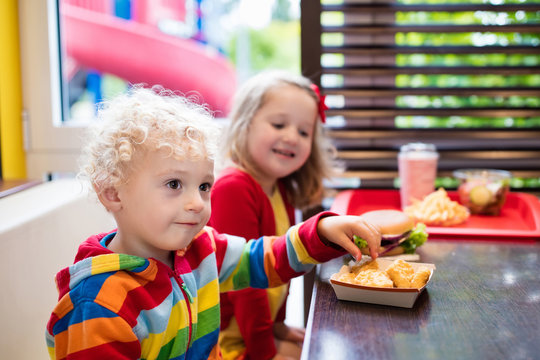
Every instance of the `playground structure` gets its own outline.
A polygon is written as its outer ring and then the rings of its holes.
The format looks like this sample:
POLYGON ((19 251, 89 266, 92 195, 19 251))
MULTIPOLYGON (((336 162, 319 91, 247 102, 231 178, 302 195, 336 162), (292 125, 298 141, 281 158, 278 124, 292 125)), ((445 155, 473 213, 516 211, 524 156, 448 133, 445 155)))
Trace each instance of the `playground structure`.
POLYGON ((193 38, 183 38, 165 34, 157 27, 156 20, 162 13, 173 14, 178 19, 185 18, 186 12, 183 1, 157 1, 137 0, 127 1, 132 13, 128 16, 119 16, 114 13, 114 1, 100 1, 62 0, 60 8, 61 26, 67 30, 62 32, 62 41, 65 46, 66 64, 72 64, 66 73, 71 74, 82 68, 111 74, 124 79, 131 84, 143 83, 149 86, 158 85, 184 94, 197 96, 200 102, 208 105, 210 109, 216 112, 216 116, 226 116, 229 110, 230 100, 236 89, 236 72, 226 57, 217 50, 201 43, 200 28, 193 38), (174 12, 169 11, 172 3, 175 7, 174 12), (150 11, 150 3, 154 11, 150 11))

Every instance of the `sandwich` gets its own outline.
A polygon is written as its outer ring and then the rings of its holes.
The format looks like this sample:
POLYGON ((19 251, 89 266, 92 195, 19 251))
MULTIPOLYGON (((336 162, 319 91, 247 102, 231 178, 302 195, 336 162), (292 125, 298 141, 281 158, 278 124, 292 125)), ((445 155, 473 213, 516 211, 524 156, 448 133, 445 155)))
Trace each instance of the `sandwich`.
MULTIPOLYGON (((416 224, 410 217, 403 212, 398 210, 375 210, 364 213, 360 217, 375 226, 381 232, 381 244, 379 256, 389 256, 403 254, 411 254, 415 252, 417 248, 426 242, 428 237, 425 224, 421 223, 416 224)), ((354 242, 359 247, 363 254, 369 255, 369 251, 366 240, 354 235, 354 242)))

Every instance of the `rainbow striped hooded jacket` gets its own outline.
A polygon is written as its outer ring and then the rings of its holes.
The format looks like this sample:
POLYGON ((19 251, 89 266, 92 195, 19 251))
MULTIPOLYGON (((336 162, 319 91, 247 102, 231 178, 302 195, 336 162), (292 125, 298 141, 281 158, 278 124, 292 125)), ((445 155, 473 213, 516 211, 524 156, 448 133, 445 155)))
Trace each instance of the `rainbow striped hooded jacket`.
POLYGON ((95 235, 89 238, 80 246, 73 265, 60 271, 56 277, 59 299, 47 325, 46 340, 51 358, 68 359, 220 359, 221 355, 217 346, 220 322, 219 293, 248 287, 265 288, 280 285, 309 270, 316 263, 327 261, 345 253, 324 245, 318 237, 316 229, 318 219, 331 213, 322 213, 292 228, 283 237, 265 237, 247 242, 242 238, 218 233, 210 227, 205 227, 192 242, 185 253, 176 252, 173 269, 154 259, 114 253, 105 247, 115 233, 95 235))

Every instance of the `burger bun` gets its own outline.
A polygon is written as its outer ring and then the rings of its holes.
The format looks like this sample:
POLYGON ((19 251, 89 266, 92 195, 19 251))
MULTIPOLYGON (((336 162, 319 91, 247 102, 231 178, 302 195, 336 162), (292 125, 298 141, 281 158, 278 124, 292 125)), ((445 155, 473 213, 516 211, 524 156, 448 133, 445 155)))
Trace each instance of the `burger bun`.
MULTIPOLYGON (((411 218, 403 212, 398 210, 389 209, 385 210, 376 210, 367 212, 359 216, 376 227, 382 235, 394 236, 406 233, 414 228, 415 224, 412 218, 411 218)), ((402 254, 404 251, 403 247, 397 246, 383 255, 386 256, 390 256, 402 254)), ((361 249, 363 254, 369 255, 369 248, 366 248, 361 249)), ((380 252, 384 252, 384 248, 381 245, 380 252)))

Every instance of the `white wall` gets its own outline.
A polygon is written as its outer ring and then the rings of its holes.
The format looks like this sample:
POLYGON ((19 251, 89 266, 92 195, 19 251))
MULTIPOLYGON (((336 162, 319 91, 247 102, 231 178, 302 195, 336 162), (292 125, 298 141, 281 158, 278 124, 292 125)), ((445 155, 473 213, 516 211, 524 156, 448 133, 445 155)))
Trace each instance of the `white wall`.
POLYGON ((48 358, 45 342, 46 325, 51 312, 57 301, 57 293, 54 278, 57 271, 72 263, 79 244, 90 235, 110 230, 115 227, 113 218, 104 209, 94 196, 90 197, 77 180, 63 179, 46 183, 0 199, 0 245, 2 249, 2 259, 0 263, 0 300, 1 312, 0 341, 1 357, 7 359, 44 359, 48 358))

